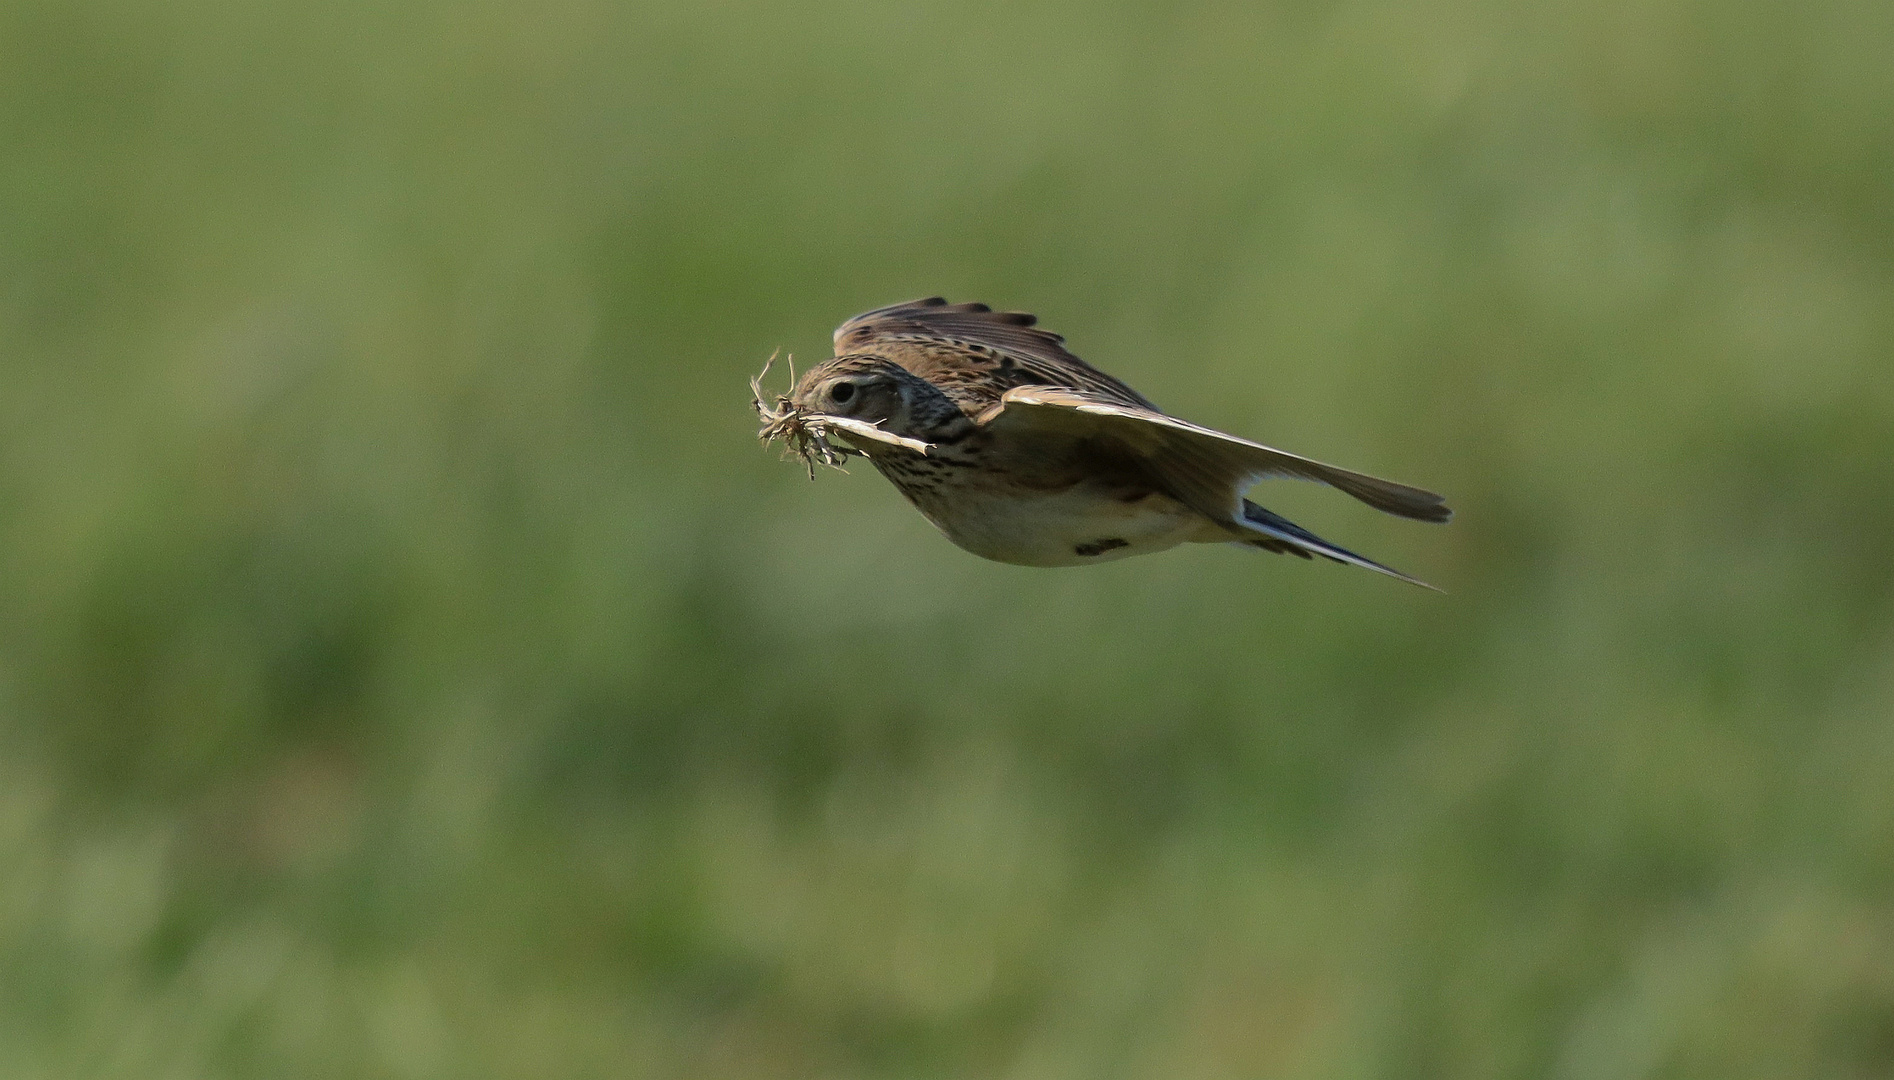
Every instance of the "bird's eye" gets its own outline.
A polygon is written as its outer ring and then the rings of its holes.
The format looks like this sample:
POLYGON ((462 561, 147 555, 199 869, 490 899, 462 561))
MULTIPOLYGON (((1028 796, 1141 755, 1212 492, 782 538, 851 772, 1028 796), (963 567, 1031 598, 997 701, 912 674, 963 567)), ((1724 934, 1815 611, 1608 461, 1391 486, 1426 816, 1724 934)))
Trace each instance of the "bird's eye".
POLYGON ((833 401, 839 404, 845 404, 854 397, 856 390, 855 384, 848 382, 838 382, 831 387, 829 395, 833 401))

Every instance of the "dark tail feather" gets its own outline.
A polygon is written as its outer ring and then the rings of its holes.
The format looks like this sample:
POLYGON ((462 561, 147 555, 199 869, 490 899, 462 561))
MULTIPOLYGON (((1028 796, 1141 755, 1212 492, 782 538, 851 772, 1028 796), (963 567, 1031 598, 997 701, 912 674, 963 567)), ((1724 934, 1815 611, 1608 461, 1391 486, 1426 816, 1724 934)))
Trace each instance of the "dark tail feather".
POLYGON ((1260 535, 1240 542, 1267 550, 1296 555, 1305 559, 1315 555, 1378 572, 1421 587, 1439 591, 1436 587, 1322 539, 1298 525, 1246 499, 1243 504, 1244 516, 1240 524, 1260 535))

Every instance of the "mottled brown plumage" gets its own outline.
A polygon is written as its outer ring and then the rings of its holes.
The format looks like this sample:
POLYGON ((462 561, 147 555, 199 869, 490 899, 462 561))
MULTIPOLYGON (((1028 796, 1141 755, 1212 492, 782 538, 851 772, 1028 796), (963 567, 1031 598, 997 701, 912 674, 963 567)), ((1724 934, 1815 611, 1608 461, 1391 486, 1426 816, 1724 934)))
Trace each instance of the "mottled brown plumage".
POLYGON ((1027 565, 1076 565, 1162 550, 1183 542, 1234 542, 1308 558, 1315 554, 1425 584, 1326 541, 1242 497, 1255 481, 1277 475, 1326 483, 1388 513, 1442 523, 1452 514, 1434 493, 1292 455, 1170 417, 1122 382, 1092 367, 1065 349, 1061 336, 1035 327, 1035 316, 931 298, 874 310, 845 321, 834 334, 835 357, 811 369, 773 406, 764 404, 759 382, 754 384, 765 439, 784 438, 803 456, 834 464, 850 452, 865 456, 956 544, 982 557, 1027 565), (846 450, 829 443, 831 435, 847 442, 846 450))

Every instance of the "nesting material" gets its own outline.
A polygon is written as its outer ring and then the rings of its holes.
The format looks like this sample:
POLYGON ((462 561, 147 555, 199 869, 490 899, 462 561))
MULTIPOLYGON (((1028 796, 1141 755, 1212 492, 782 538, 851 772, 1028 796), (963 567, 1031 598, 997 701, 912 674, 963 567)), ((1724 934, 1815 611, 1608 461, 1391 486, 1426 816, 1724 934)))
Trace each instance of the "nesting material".
MULTIPOLYGON (((809 414, 796 407, 790 395, 776 395, 773 404, 768 403, 762 384, 777 357, 773 352, 761 372, 751 380, 754 407, 763 423, 758 438, 766 444, 781 439, 785 444, 784 456, 796 455, 803 460, 812 481, 815 477, 816 462, 846 472, 843 463, 849 455, 866 456, 851 447, 838 447, 828 441, 828 424, 823 423, 819 414, 809 414)), ((795 378, 792 355, 789 359, 790 388, 794 390, 795 378)))

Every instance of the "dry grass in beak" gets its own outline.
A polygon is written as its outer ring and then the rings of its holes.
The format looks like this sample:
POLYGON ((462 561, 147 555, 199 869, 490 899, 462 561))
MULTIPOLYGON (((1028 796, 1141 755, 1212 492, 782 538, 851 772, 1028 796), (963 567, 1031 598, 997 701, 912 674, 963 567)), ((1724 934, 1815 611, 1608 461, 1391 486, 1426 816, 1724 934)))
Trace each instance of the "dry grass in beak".
MULTIPOLYGON (((825 465, 846 472, 843 463, 849 455, 863 456, 860 450, 832 445, 827 438, 827 425, 818 417, 807 414, 795 407, 788 395, 776 395, 773 405, 767 403, 762 385, 777 355, 773 352, 761 372, 751 380, 754 408, 764 423, 758 437, 765 444, 781 438, 785 443, 785 456, 796 455, 804 461, 811 480, 815 479, 815 465, 818 460, 825 465)), ((793 356, 789 358, 790 385, 793 390, 795 383, 793 356)))

